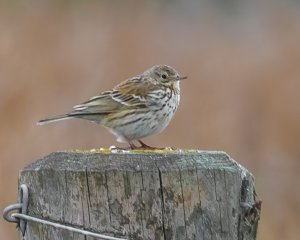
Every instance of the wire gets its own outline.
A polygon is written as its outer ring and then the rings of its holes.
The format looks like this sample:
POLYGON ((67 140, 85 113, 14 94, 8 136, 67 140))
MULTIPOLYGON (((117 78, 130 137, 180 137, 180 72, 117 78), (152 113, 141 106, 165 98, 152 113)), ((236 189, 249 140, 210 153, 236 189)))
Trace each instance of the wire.
POLYGON ((74 232, 75 232, 88 236, 100 238, 107 240, 128 240, 123 238, 118 238, 105 235, 96 233, 90 231, 84 230, 77 228, 60 224, 34 217, 19 213, 14 213, 10 215, 14 218, 22 219, 27 221, 39 223, 57 228, 68 230, 74 232))
POLYGON ((29 195, 28 187, 24 184, 21 184, 19 192, 19 203, 10 205, 6 207, 3 211, 3 217, 6 221, 16 223, 18 227, 21 232, 23 237, 22 239, 25 239, 27 221, 38 223, 51 226, 57 228, 63 229, 82 234, 88 236, 99 238, 106 240, 127 240, 124 238, 118 238, 97 233, 65 225, 42 219, 34 217, 27 215, 27 209, 28 205, 29 195), (13 212, 17 210, 19 212, 13 212))

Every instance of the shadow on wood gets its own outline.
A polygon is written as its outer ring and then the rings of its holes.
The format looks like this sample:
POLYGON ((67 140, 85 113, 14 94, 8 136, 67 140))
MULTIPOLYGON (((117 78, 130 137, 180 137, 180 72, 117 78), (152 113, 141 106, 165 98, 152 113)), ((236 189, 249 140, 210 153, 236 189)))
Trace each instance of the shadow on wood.
MULTIPOLYGON (((257 224, 259 219, 260 203, 255 200, 254 178, 248 171, 223 152, 211 152, 189 151, 180 153, 176 152, 160 153, 153 152, 123 153, 60 152, 51 154, 23 169, 20 174, 20 184, 26 184, 29 188, 29 199, 28 214, 37 217, 77 227, 81 227, 96 232, 131 239, 227 239, 231 240, 248 239, 256 239, 257 224)), ((49 239, 53 240, 84 239, 97 239, 33 223, 28 223, 26 235, 28 239, 49 239)))

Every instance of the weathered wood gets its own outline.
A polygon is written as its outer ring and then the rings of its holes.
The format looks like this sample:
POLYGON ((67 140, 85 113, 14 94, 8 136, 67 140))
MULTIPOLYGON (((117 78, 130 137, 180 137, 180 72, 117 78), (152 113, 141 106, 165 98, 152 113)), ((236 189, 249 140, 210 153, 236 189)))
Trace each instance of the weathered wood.
MULTIPOLYGON (((211 152, 190 151, 186 152, 165 152, 105 153, 77 152, 59 152, 51 154, 23 169, 20 174, 20 184, 26 184, 29 188, 29 199, 28 214, 37 217, 113 236, 125 236, 129 239, 163 239, 167 240, 204 239, 252 240, 256 238, 257 224, 259 217, 260 204, 255 201, 254 178, 248 171, 223 152, 211 152)), ((29 223, 26 231, 27 239, 49 239, 53 240, 84 239, 95 239, 70 232, 36 224, 29 223)))

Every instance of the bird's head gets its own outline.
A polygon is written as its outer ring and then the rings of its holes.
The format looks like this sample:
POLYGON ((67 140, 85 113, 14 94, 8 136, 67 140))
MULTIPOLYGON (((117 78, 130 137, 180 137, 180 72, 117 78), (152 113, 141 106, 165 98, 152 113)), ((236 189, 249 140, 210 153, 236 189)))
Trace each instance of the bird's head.
POLYGON ((179 75, 179 73, 173 68, 169 66, 165 65, 156 65, 151 68, 143 73, 145 79, 146 78, 147 79, 148 78, 152 83, 157 84, 161 84, 167 86, 172 86, 175 84, 179 84, 179 81, 188 78, 185 76, 183 77, 179 75))

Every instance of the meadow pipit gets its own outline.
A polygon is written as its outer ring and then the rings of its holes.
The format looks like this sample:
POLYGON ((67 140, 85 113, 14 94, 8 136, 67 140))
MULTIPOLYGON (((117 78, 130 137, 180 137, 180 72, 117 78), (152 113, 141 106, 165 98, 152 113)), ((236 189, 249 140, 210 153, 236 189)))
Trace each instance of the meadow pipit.
POLYGON ((141 74, 126 80, 116 86, 111 90, 103 92, 99 95, 93 97, 89 100, 79 105, 74 106, 74 110, 69 113, 45 119, 38 122, 40 125, 52 122, 73 118, 78 118, 87 120, 98 123, 107 128, 110 132, 116 136, 118 142, 126 142, 130 144, 131 149, 144 148, 142 149, 152 148, 139 140, 145 137, 162 132, 167 126, 177 110, 180 100, 180 81, 188 77, 181 77, 175 69, 166 65, 156 65, 141 74), (136 140, 142 145, 138 147, 132 142, 136 140))

